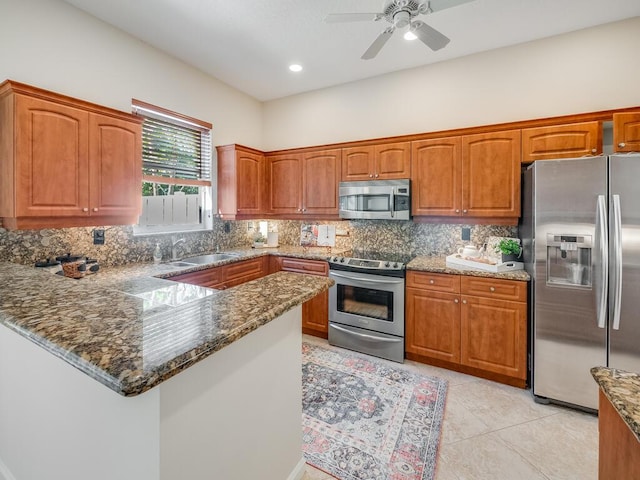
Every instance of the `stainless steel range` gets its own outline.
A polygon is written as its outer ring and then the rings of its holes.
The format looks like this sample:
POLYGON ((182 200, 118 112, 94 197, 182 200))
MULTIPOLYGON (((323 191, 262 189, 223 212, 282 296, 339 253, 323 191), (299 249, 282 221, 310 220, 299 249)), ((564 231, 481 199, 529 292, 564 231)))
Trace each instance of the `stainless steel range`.
POLYGON ((402 363, 404 359, 404 312, 405 266, 411 257, 389 253, 354 251, 352 257, 333 257, 329 259, 330 277, 336 282, 329 292, 329 330, 328 339, 330 344, 402 363))

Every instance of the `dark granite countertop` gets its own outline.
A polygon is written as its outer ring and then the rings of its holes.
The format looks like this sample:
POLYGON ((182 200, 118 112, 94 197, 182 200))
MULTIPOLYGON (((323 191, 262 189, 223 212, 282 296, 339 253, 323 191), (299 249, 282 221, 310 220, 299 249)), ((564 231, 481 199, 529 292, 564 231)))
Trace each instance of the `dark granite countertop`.
POLYGON ((407 264, 407 269, 411 270, 438 273, 452 274, 473 276, 512 280, 523 281, 530 281, 530 276, 526 271, 522 270, 495 273, 493 272, 478 270, 462 270, 446 266, 446 258, 443 256, 417 256, 407 264))
POLYGON ((633 433, 640 443, 640 374, 604 367, 595 367, 591 369, 591 374, 613 406, 633 433))
POLYGON ((329 278, 288 272, 280 272, 222 291, 175 282, 159 278, 267 254, 283 255, 326 260, 326 249, 318 249, 286 248, 237 251, 240 255, 235 259, 197 267, 177 268, 168 264, 136 264, 102 269, 96 274, 81 280, 66 278, 30 267, 0 262, 0 323, 32 341, 123 396, 137 395, 151 388, 329 288, 332 282, 329 278))

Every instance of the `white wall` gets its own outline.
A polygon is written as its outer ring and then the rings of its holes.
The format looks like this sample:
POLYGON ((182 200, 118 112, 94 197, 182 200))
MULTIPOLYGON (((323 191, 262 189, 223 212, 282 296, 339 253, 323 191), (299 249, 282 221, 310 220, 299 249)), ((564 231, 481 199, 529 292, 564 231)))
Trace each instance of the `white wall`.
POLYGON ((131 99, 135 98, 213 123, 215 144, 241 143, 260 148, 262 144, 262 104, 255 99, 181 62, 59 0, 0 0, 0 82, 8 78, 85 100, 126 111, 131 111, 131 99))
POLYGON ((268 102, 264 105, 264 137, 267 150, 425 132, 640 105, 640 53, 640 16, 632 19, 529 43, 479 54, 268 102))

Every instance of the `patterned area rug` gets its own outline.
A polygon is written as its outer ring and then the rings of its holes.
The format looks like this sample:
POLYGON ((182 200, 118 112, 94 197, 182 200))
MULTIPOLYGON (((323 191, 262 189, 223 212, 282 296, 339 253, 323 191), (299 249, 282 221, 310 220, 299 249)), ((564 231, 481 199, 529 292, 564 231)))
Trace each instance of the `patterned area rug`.
POLYGON ((388 365, 371 357, 329 347, 325 348, 303 342, 302 346, 303 392, 303 452, 308 463, 342 480, 430 480, 434 478, 437 453, 447 389, 447 382, 437 378, 418 375, 388 365))

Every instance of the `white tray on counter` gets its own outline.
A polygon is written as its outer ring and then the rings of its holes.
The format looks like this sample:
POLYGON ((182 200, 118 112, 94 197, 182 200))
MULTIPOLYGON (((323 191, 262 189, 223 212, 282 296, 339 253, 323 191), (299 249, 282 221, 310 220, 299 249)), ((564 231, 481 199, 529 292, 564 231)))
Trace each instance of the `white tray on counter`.
POLYGON ((521 262, 517 262, 513 261, 496 264, 490 264, 476 261, 464 258, 459 254, 454 254, 446 257, 446 267, 462 270, 475 270, 486 271, 495 273, 522 270, 525 265, 521 262))

